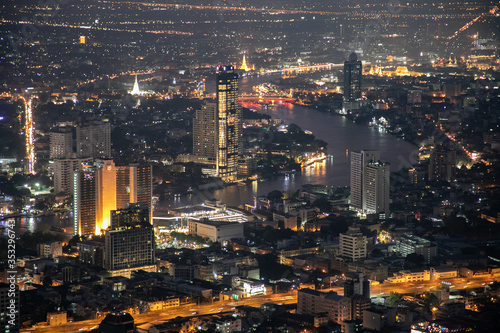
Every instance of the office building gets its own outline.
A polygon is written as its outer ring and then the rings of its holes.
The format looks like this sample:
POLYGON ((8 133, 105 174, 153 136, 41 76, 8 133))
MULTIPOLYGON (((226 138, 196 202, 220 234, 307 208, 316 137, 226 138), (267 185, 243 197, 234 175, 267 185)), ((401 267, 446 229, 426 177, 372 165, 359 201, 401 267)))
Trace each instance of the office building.
POLYGON ((96 226, 97 202, 97 193, 96 189, 97 183, 97 169, 87 165, 81 170, 75 170, 73 173, 73 207, 74 229, 74 235, 88 235, 98 233, 96 226))
POLYGON ((155 257, 155 246, 154 229, 147 219, 141 218, 136 219, 137 215, 137 210, 133 208, 131 209, 116 210, 111 213, 112 218, 110 228, 105 231, 105 267, 112 276, 121 276, 130 277, 132 271, 142 270, 152 272, 156 272, 155 257))
POLYGON ((73 153, 73 136, 72 127, 66 126, 56 127, 55 129, 51 130, 49 134, 50 138, 50 159, 59 158, 66 158, 70 157, 73 153))
POLYGON ((73 193, 73 174, 74 170, 82 170, 84 165, 92 164, 93 158, 77 158, 73 156, 69 158, 60 158, 54 159, 53 169, 54 173, 54 194, 63 194, 68 195, 73 193))
POLYGON ((83 165, 85 172, 81 173, 78 180, 74 179, 73 186, 79 185, 73 189, 75 206, 74 204, 75 217, 75 226, 77 224, 76 220, 85 215, 85 223, 90 223, 91 213, 94 214, 93 231, 89 233, 90 229, 86 228, 83 234, 95 233, 100 234, 109 227, 111 218, 111 211, 123 208, 132 203, 140 203, 147 209, 148 215, 147 219, 151 224, 152 218, 152 175, 151 166, 146 164, 133 164, 126 166, 115 166, 113 160, 109 159, 98 159, 93 167, 83 165), (79 209, 78 202, 82 201, 88 208, 91 202, 93 202, 93 207, 91 211, 82 212, 76 211, 79 209))
POLYGON ((428 175, 430 181, 438 181, 440 180, 449 182, 455 179, 456 163, 456 152, 452 150, 448 150, 441 147, 437 147, 430 153, 428 175))
POLYGON ((340 234, 339 245, 339 256, 348 259, 352 261, 356 261, 365 258, 367 255, 367 237, 363 235, 358 227, 349 227, 348 232, 340 234))
POLYGON ((149 220, 152 221, 152 170, 151 165, 145 164, 131 164, 127 166, 116 166, 116 208, 121 209, 130 203, 143 203, 147 204, 149 215, 149 220))
POLYGON ((240 107, 238 105, 238 75, 234 70, 234 66, 218 66, 216 80, 217 88, 217 110, 218 132, 217 143, 216 166, 217 175, 225 182, 233 182, 237 180, 238 156, 242 148, 241 144, 242 126, 242 116, 240 107))
POLYGON ((20 294, 19 287, 15 283, 12 285, 13 289, 11 289, 11 283, 0 283, 0 331, 7 333, 16 333, 20 332, 20 294))
POLYGON ((433 243, 426 239, 413 235, 403 234, 400 239, 396 241, 397 249, 401 256, 405 257, 410 254, 414 253, 423 256, 425 263, 430 263, 433 257, 437 256, 437 245, 433 243))
POLYGON ((336 293, 331 291, 327 293, 306 288, 298 290, 297 303, 297 313, 299 314, 314 315, 327 313, 330 320, 339 324, 343 321, 351 319, 351 298, 341 296, 336 293))
POLYGON ((363 150, 359 152, 351 152, 350 179, 350 204, 351 208, 359 211, 363 211, 366 204, 365 203, 366 198, 364 194, 365 188, 365 180, 366 168, 370 162, 375 162, 380 160, 380 151, 367 151, 363 150))
POLYGON ((363 210, 368 214, 374 214, 385 213, 387 217, 389 210, 390 175, 390 167, 388 163, 383 163, 378 161, 376 162, 371 162, 366 166, 365 171, 364 192, 363 190, 364 204, 363 210))
POLYGON ((78 243, 78 259, 80 263, 92 265, 102 267, 104 266, 104 243, 88 240, 78 243))
POLYGON ((350 102, 357 101, 361 100, 361 90, 362 68, 362 62, 357 59, 357 55, 353 52, 349 57, 349 60, 344 62, 344 101, 350 102))
POLYGON ((111 128, 110 123, 104 122, 94 122, 94 123, 77 126, 76 131, 76 152, 79 157, 88 157, 99 158, 111 156, 111 128))
POLYGON ((217 103, 205 103, 200 110, 196 110, 196 115, 193 121, 193 154, 197 156, 206 157, 210 161, 214 161, 216 160, 218 136, 218 122, 217 103))

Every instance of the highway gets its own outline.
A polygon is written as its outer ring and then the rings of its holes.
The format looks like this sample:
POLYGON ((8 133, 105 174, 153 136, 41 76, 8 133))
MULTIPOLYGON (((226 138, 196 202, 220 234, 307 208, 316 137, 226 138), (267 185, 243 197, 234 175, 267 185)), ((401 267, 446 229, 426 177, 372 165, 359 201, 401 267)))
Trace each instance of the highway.
MULTIPOLYGON (((152 323, 157 324, 179 316, 184 317, 211 314, 230 311, 237 306, 244 305, 258 307, 262 304, 267 302, 288 304, 297 303, 297 292, 293 291, 288 293, 258 296, 237 301, 221 301, 203 305, 189 304, 170 309, 166 309, 133 316, 138 327, 146 329, 152 323)), ((371 286, 371 297, 388 295, 392 291, 402 294, 419 294, 440 287, 442 280, 434 280, 432 281, 427 281, 400 283, 388 283, 371 286)), ((103 317, 93 320, 81 321, 53 327, 40 327, 21 330, 21 332, 56 332, 67 333, 88 331, 93 328, 97 328, 103 317)), ((456 290, 480 288, 490 284, 495 280, 490 276, 485 277, 473 278, 461 278, 447 279, 442 281, 450 284, 450 290, 456 290)), ((323 290, 325 292, 332 290, 343 296, 343 287, 335 287, 323 290)))

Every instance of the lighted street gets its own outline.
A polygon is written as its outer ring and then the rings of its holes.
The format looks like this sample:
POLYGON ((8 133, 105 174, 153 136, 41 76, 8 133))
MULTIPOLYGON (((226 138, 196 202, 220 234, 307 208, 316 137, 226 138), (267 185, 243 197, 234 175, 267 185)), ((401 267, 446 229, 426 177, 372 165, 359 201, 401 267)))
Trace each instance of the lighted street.
MULTIPOLYGON (((258 296, 238 301, 223 301, 200 305, 192 304, 184 305, 177 308, 166 309, 143 314, 134 315, 135 322, 139 328, 153 322, 157 323, 180 316, 185 317, 201 315, 207 315, 234 310, 234 307, 243 305, 257 307, 266 302, 292 304, 297 302, 297 293, 294 291, 284 294, 275 294, 267 296, 258 296)), ((437 288, 441 286, 441 281, 434 280, 409 283, 382 284, 371 287, 371 297, 387 295, 392 291, 402 294, 416 294, 423 293, 433 288, 437 288)), ((76 322, 56 327, 37 327, 35 332, 78 332, 91 329, 96 328, 104 317, 104 315, 99 319, 76 322)), ((452 290, 480 288, 493 282, 491 276, 471 279, 459 278, 443 280, 444 282, 451 283, 450 288, 452 290)), ((325 292, 331 290, 343 296, 343 287, 332 287, 334 288, 320 290, 325 292)), ((23 332, 35 331, 31 329, 22 331, 23 332)))

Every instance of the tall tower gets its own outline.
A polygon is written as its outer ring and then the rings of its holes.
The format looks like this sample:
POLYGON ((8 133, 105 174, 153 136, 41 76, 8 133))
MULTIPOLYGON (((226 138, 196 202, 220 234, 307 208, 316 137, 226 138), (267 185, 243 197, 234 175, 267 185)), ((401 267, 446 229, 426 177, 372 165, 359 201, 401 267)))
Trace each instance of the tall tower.
POLYGON ((210 160, 215 161, 217 153, 218 131, 218 122, 217 103, 205 103, 200 110, 196 110, 196 115, 193 121, 193 155, 208 157, 210 160))
POLYGON ((362 68, 362 62, 356 58, 358 57, 354 52, 349 56, 349 60, 344 62, 344 102, 353 102, 361 100, 361 90, 362 68))
POLYGON ((74 235, 89 235, 97 233, 96 226, 96 221, 97 203, 96 192, 97 176, 96 169, 90 166, 84 166, 83 170, 75 170, 73 173, 73 203, 74 225, 74 235))
POLYGON ((380 151, 365 151, 363 150, 359 152, 351 152, 350 184, 350 192, 351 200, 350 207, 360 211, 364 210, 365 204, 365 197, 364 193, 365 189, 365 174, 367 165, 371 162, 380 160, 380 151))
POLYGON ((364 184, 365 188, 364 193, 364 210, 369 214, 375 213, 376 214, 384 212, 388 218, 389 210, 389 202, 390 180, 390 167, 388 163, 384 163, 377 161, 368 163, 365 169, 365 180, 364 184))
POLYGON ((218 123, 217 157, 216 161, 217 173, 222 180, 226 182, 233 182, 237 180, 238 155, 241 143, 242 121, 241 110, 238 105, 238 74, 234 71, 234 67, 230 65, 228 66, 219 66, 217 69, 217 101, 218 123))

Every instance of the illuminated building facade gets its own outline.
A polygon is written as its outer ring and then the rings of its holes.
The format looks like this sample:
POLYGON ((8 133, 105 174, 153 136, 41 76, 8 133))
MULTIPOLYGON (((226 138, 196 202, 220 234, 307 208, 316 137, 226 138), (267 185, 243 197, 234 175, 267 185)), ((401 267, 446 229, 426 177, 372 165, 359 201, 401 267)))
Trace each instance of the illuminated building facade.
MULTIPOLYGON (((148 213, 147 219, 151 225, 152 217, 152 170, 150 165, 142 164, 133 164, 126 166, 115 166, 113 159, 97 159, 94 167, 83 166, 84 170, 92 173, 92 183, 84 182, 74 177, 73 182, 74 190, 75 232, 81 235, 94 234, 100 234, 110 226, 111 220, 111 211, 118 209, 122 209, 130 203, 141 203, 146 209, 148 213), (83 212, 79 211, 84 203, 86 208, 92 202, 93 204, 92 209, 93 215, 89 215, 88 211, 83 212), (89 226, 92 220, 93 229, 89 226), (85 216, 83 223, 81 219, 85 216), (80 227, 83 225, 89 227, 80 227)), ((75 170, 74 175, 81 173, 75 170)))
POLYGON ((105 230, 110 224, 110 211, 117 209, 116 198, 117 200, 116 191, 116 168, 112 159, 100 159, 95 161, 98 169, 97 186, 97 199, 98 203, 97 208, 97 219, 99 228, 105 230))
POLYGON ((217 174, 224 182, 233 182, 237 180, 238 157, 241 144, 242 126, 242 119, 241 110, 238 105, 238 75, 234 70, 234 66, 219 66, 217 70, 217 75, 216 79, 217 85, 217 101, 218 123, 218 131, 216 164, 217 174))
POLYGON ((73 203, 74 225, 74 231, 75 235, 87 235, 96 233, 96 223, 97 201, 96 191, 97 179, 97 173, 95 168, 88 166, 84 166, 83 170, 75 170, 73 173, 73 203))

